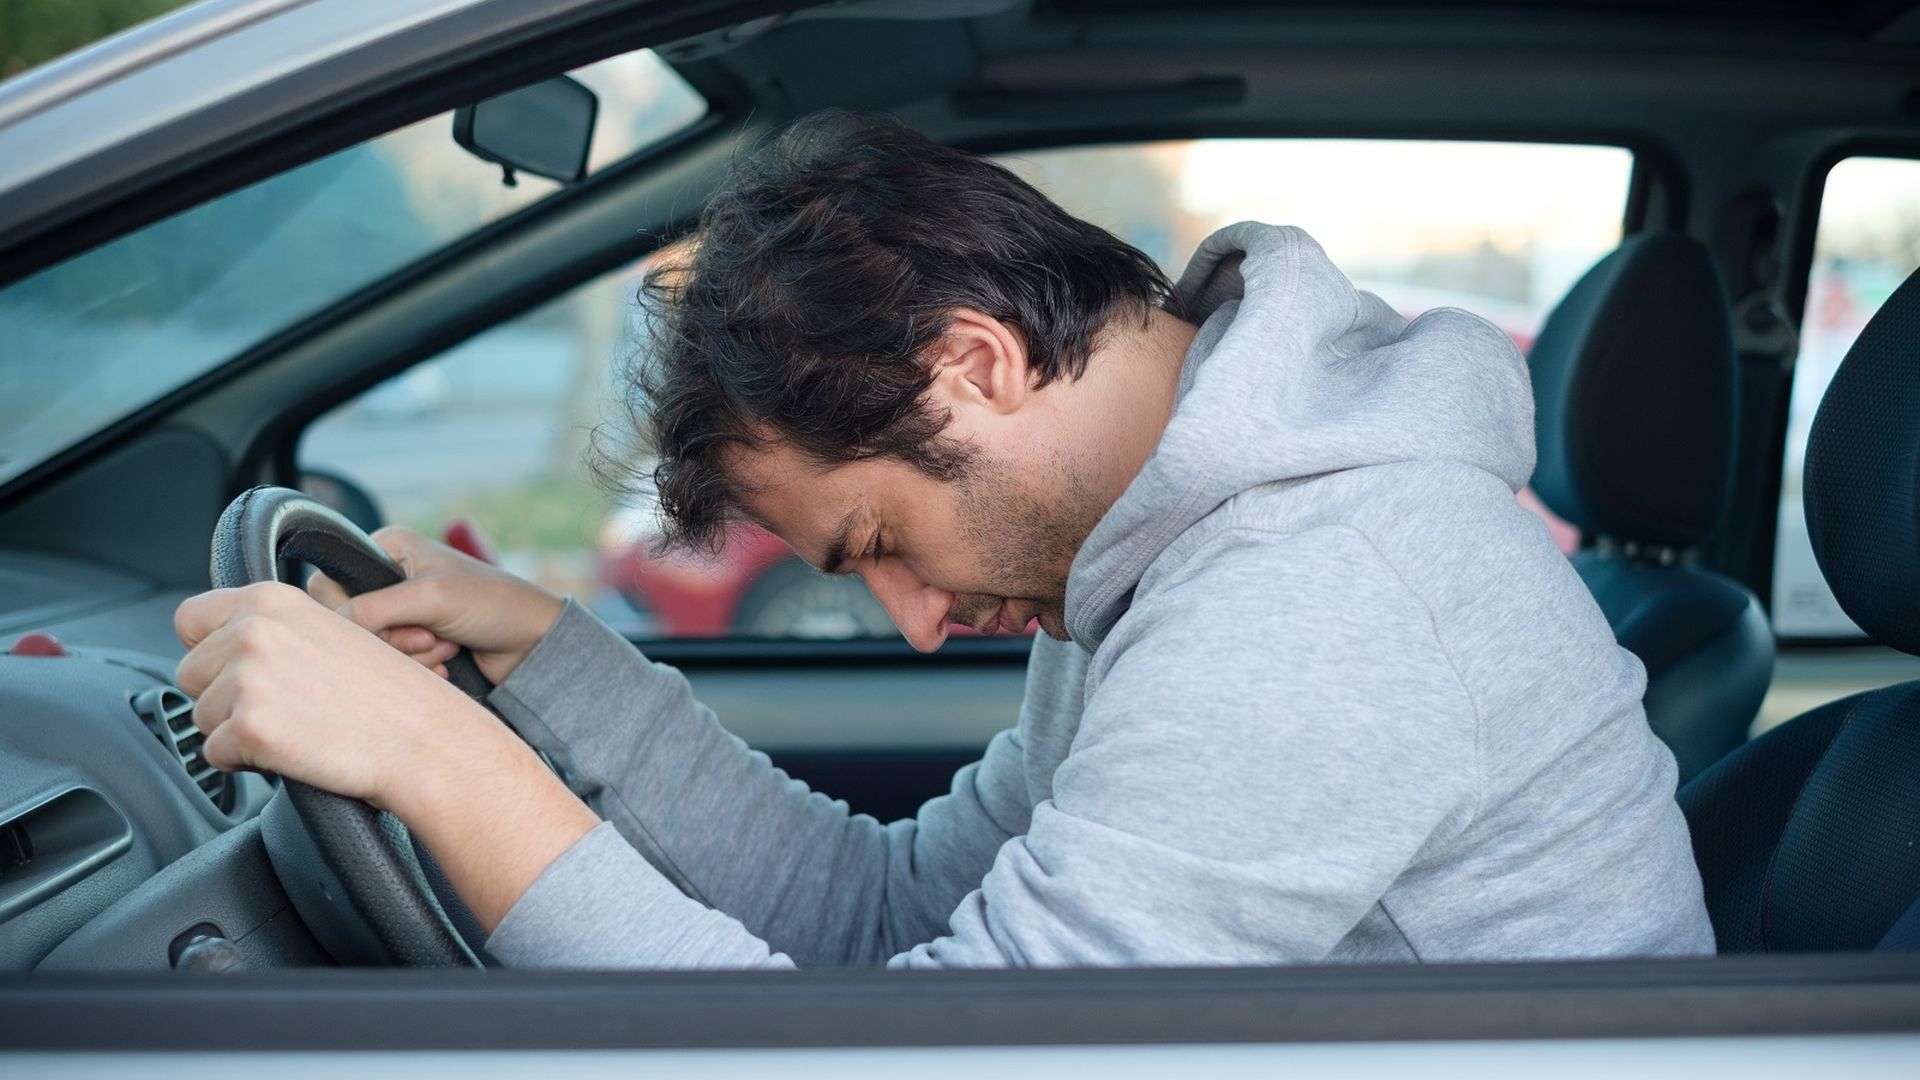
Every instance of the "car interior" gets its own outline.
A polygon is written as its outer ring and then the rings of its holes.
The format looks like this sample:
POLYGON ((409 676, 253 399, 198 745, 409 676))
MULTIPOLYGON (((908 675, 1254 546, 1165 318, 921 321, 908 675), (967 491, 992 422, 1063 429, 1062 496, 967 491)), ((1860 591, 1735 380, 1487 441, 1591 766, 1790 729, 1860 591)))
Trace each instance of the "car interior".
MULTIPOLYGON (((209 547, 224 509, 260 484, 299 490, 355 526, 476 524, 503 564, 590 601, 653 658, 682 668, 725 725, 805 782, 885 821, 908 816, 1018 716, 1027 640, 958 637, 930 656, 861 629, 773 636, 664 634, 660 592, 617 588, 608 566, 635 560, 663 580, 709 582, 722 570, 648 559, 644 518, 589 475, 588 450, 621 434, 620 365, 645 346, 630 300, 650 254, 686 232, 730 159, 784 121, 826 106, 891 112, 936 140, 989 154, 1176 268, 1218 214, 1296 207, 1287 194, 1353 187, 1369 153, 1460 153, 1459 181, 1396 157, 1361 187, 1390 237, 1303 220, 1356 279, 1402 307, 1466 306, 1509 330, 1530 357, 1540 464, 1531 488, 1622 644, 1646 665, 1648 722, 1674 753, 1722 954, 1903 951, 1920 949, 1920 716, 1920 554, 1911 461, 1920 440, 1920 284, 1920 6, 1888 0, 1305 2, 1105 0, 850 0, 597 19, 467 60, 460 74, 308 120, 157 189, 132 187, 0 241, 0 971, 123 970, 400 964, 298 824, 274 820, 288 784, 206 766, 188 698, 173 686, 175 605, 209 585, 209 547), (529 87, 562 111, 584 91, 598 115, 520 158, 507 153, 529 87), (1432 205, 1473 219, 1418 258, 1364 253, 1414 234, 1432 205), (1536 179, 1518 154, 1594 151, 1536 179), (1559 235, 1571 199, 1598 223, 1559 235), (1549 208, 1526 220, 1500 217, 1529 199, 1549 208)), ((274 550, 283 577, 327 556, 274 550)))

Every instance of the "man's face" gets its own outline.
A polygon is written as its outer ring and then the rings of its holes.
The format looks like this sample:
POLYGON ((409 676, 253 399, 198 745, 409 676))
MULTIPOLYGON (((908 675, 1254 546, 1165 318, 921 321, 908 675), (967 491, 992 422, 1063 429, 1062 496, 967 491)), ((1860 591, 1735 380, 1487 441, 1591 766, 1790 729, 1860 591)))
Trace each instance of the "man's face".
POLYGON ((960 478, 943 482, 893 458, 822 467, 777 442, 765 450, 736 452, 730 465, 752 491, 746 509, 812 565, 829 573, 859 573, 913 647, 928 653, 944 642, 950 625, 966 625, 983 633, 1020 632, 1035 618, 1050 636, 1065 640, 1064 605, 1067 574, 1076 552, 1104 511, 1087 480, 1067 461, 1037 462, 975 443, 976 455, 960 478))

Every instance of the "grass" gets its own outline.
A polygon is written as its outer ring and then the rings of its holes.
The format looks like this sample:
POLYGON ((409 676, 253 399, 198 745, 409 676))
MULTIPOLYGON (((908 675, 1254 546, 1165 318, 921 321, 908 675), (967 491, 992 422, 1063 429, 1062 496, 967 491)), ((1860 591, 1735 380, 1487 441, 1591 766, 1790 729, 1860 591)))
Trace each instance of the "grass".
POLYGON ((430 512, 403 523, 429 536, 438 536, 448 522, 460 517, 474 521, 497 550, 546 554, 576 552, 592 549, 609 504, 605 493, 582 475, 549 475, 517 487, 456 495, 441 500, 430 512))

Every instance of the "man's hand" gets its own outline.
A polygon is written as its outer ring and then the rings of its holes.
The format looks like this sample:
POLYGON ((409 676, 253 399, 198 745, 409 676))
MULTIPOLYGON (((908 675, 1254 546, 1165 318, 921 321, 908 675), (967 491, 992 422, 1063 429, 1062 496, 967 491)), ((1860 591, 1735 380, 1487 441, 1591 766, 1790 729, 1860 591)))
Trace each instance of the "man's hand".
POLYGON ((501 725, 468 697, 385 645, 372 634, 330 612, 290 585, 263 583, 236 589, 214 590, 185 600, 176 611, 175 628, 190 650, 177 669, 178 686, 197 699, 195 723, 206 735, 205 754, 215 767, 276 772, 388 809, 413 771, 446 767, 442 760, 501 725))
POLYGON ((349 598, 338 584, 318 572, 308 581, 308 592, 319 602, 376 635, 444 678, 446 662, 462 645, 471 651, 483 674, 496 685, 506 679, 558 618, 564 602, 540 587, 403 528, 386 527, 371 536, 400 565, 407 579, 402 583, 349 598))
POLYGON ((196 699, 195 723, 205 734, 204 754, 217 768, 271 771, 393 812, 428 845, 473 913, 490 931, 549 863, 599 822, 567 789, 509 729, 451 685, 290 585, 262 583, 235 589, 215 590, 189 598, 176 610, 175 627, 189 651, 177 669, 177 684, 196 699))

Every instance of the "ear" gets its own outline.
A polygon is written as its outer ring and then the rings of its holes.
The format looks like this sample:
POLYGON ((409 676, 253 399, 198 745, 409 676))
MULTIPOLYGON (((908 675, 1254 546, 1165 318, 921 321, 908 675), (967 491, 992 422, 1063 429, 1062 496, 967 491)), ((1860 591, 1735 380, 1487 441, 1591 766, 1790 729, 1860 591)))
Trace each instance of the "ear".
POLYGON ((998 413, 1013 413, 1025 404, 1031 387, 1026 344, 1023 334, 999 320, 972 308, 958 308, 952 312, 950 325, 935 347, 932 394, 945 399, 948 407, 981 406, 998 413))

